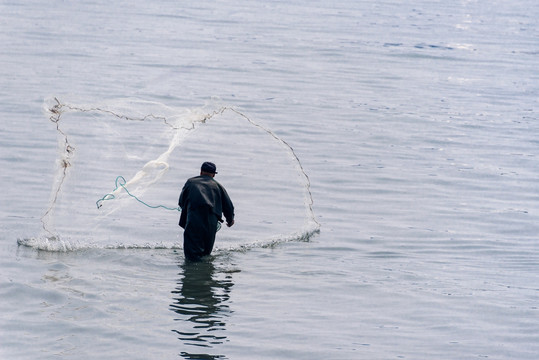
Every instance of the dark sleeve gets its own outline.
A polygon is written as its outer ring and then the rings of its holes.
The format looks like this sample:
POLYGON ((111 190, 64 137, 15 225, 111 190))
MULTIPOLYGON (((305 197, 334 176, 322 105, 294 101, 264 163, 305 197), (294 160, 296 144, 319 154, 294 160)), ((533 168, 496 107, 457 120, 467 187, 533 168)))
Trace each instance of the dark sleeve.
POLYGON ((234 212, 234 207, 232 202, 225 189, 221 185, 221 193, 222 207, 223 213, 228 223, 229 223, 233 220, 235 215, 234 212))
POLYGON ((179 226, 185 229, 187 217, 187 207, 186 205, 188 192, 188 188, 187 183, 186 183, 183 188, 178 201, 178 204, 182 210, 180 215, 179 226))
POLYGON ((188 182, 186 182, 181 192, 178 202, 179 207, 183 209, 188 210, 186 209, 188 194, 188 182))

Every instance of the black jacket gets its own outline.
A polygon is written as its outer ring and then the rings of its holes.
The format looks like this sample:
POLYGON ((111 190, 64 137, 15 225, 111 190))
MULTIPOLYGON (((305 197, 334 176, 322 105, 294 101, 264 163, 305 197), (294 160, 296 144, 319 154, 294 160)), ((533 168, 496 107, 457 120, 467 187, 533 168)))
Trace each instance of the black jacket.
POLYGON ((178 203, 182 210, 179 225, 184 229, 187 218, 187 213, 190 209, 194 209, 203 206, 208 206, 221 222, 223 213, 228 223, 234 220, 234 206, 224 187, 211 177, 206 175, 200 175, 187 180, 182 190, 178 203))

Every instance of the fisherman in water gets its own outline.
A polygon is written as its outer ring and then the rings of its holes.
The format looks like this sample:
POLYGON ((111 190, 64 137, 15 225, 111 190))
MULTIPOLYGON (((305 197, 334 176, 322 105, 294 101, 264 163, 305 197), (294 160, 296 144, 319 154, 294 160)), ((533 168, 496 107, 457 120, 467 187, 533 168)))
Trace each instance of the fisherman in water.
POLYGON ((221 184, 214 180, 214 177, 217 173, 215 164, 210 162, 204 162, 201 167, 200 176, 193 177, 187 180, 180 195, 178 204, 182 210, 179 224, 184 230, 184 253, 187 259, 197 261, 202 257, 210 254, 214 245, 218 222, 223 222, 222 215, 224 214, 228 228, 234 224, 234 206, 225 189, 221 184))

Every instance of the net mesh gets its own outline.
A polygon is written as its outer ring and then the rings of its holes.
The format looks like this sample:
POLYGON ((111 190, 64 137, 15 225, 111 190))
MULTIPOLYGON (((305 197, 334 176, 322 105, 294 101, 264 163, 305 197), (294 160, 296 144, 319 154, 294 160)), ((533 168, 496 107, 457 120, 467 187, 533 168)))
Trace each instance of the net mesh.
POLYGON ((99 105, 77 104, 53 98, 47 100, 44 107, 49 120, 56 126, 59 144, 56 172, 50 199, 42 218, 43 233, 36 238, 21 240, 22 244, 49 250, 65 250, 89 247, 181 248, 182 238, 177 222, 179 217, 177 202, 181 188, 187 178, 198 175, 201 162, 211 161, 217 164, 219 173, 215 179, 225 186, 235 205, 236 211, 236 226, 219 233, 216 249, 241 249, 251 246, 264 246, 277 242, 308 238, 319 229, 312 207, 313 203, 309 179, 292 147, 272 131, 254 121, 239 110, 226 106, 215 100, 199 108, 172 108, 160 103, 129 99, 113 100, 99 105))

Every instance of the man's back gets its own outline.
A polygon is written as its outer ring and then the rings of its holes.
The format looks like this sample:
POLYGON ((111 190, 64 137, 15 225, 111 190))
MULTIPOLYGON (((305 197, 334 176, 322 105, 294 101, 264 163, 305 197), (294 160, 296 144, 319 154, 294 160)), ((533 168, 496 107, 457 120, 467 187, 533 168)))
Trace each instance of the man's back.
POLYGON ((205 205, 210 207, 215 215, 220 219, 224 211, 226 219, 233 219, 233 205, 225 189, 216 181, 212 177, 205 175, 201 175, 188 179, 182 191, 179 201, 179 205, 182 209, 188 211, 205 205))

